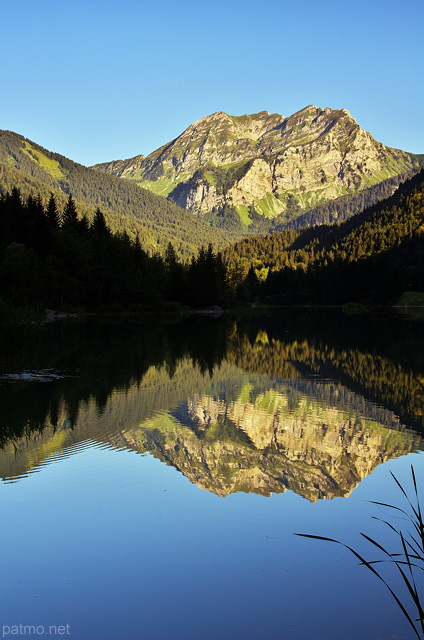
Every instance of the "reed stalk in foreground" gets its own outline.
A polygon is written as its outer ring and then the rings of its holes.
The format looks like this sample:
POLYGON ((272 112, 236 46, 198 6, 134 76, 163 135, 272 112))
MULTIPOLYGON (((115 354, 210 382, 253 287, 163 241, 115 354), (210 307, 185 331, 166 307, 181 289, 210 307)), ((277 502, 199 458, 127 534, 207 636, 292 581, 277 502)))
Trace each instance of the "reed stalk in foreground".
POLYGON ((401 553, 391 553, 375 540, 366 534, 360 533, 366 540, 382 552, 384 559, 369 561, 365 560, 360 554, 348 545, 334 539, 320 536, 305 534, 294 534, 299 536, 341 544, 358 558, 362 564, 370 570, 387 588, 410 624, 419 639, 424 633, 424 623, 423 594, 420 595, 416 580, 417 572, 424 571, 424 525, 419 500, 416 479, 413 466, 411 466, 415 506, 411 501, 398 479, 390 472, 393 478, 409 505, 409 512, 399 507, 381 502, 371 501, 371 503, 394 510, 402 515, 401 519, 406 523, 407 530, 398 529, 389 522, 380 518, 374 517, 392 530, 399 537, 401 553), (401 576, 407 590, 408 598, 408 604, 404 604, 375 566, 385 562, 395 565, 401 576), (418 617, 413 619, 406 609, 412 605, 418 617))

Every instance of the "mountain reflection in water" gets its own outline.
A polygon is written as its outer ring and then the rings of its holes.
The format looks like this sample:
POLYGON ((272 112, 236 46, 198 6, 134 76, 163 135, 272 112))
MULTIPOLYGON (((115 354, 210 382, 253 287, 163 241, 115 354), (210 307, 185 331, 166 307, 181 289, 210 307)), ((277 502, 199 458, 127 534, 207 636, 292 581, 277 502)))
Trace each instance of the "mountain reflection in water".
POLYGON ((182 472, 193 484, 222 496, 238 491, 259 493, 266 496, 290 489, 311 501, 348 495, 379 463, 421 448, 423 383, 422 346, 417 327, 379 318, 346 318, 335 313, 280 317, 243 322, 226 319, 192 318, 176 323, 164 324, 149 321, 112 323, 91 320, 79 325, 66 324, 48 328, 36 345, 24 347, 18 355, 3 351, 5 377, 0 386, 1 406, 1 430, 0 473, 4 481, 13 481, 91 443, 98 446, 123 447, 142 453, 148 452, 182 472), (44 382, 19 380, 19 367, 33 370, 51 368, 65 376, 44 382))

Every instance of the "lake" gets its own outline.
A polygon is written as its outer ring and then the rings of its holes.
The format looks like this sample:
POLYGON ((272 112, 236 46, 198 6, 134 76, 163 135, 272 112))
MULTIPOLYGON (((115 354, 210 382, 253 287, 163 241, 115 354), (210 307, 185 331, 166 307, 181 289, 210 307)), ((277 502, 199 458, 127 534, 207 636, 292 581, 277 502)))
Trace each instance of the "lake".
MULTIPOLYGON (((424 477, 423 439, 424 347, 422 324, 379 314, 346 317, 341 311, 309 311, 290 311, 249 318, 223 317, 82 319, 49 324, 30 340, 3 340, 1 347, 0 394, 0 473, 2 597, 0 635, 55 635, 77 639, 206 640, 218 638, 241 640, 377 640, 414 638, 413 631, 385 587, 344 546, 295 536, 301 533, 332 537, 353 547, 371 561, 380 555, 359 533, 364 532, 395 551, 400 546, 396 536, 376 518, 391 519, 390 511, 369 501, 406 506, 391 471, 412 496, 411 464, 422 488, 424 477)), ((389 584, 409 603, 399 576, 388 567, 389 584)))

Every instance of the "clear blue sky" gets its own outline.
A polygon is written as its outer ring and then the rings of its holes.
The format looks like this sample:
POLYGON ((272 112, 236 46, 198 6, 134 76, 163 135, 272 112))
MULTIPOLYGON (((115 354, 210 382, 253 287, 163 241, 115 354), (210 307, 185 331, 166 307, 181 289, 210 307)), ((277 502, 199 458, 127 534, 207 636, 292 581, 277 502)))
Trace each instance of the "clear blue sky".
POLYGON ((221 109, 234 116, 266 110, 287 116, 309 104, 325 107, 348 109, 361 126, 386 145, 424 154, 424 59, 424 0, 315 0, 256 0, 171 0, 0 0, 2 59, 0 113, 0 128, 14 131, 50 149, 85 165, 147 153, 178 136, 191 122, 221 109))

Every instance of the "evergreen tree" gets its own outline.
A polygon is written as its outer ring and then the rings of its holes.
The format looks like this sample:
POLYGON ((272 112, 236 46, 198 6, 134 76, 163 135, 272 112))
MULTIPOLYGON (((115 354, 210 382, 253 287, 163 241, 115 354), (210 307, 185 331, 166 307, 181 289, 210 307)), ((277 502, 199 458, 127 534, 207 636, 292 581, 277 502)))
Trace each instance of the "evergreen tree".
POLYGON ((46 211, 46 216, 50 223, 54 228, 59 228, 60 224, 60 218, 56 203, 56 200, 53 194, 51 192, 46 211))
POLYGON ((63 227, 75 227, 78 219, 76 207, 75 203, 73 199, 72 194, 69 194, 67 202, 63 211, 62 222, 63 227))
POLYGON ((98 207, 95 213, 91 227, 91 230, 95 233, 100 237, 110 237, 110 232, 107 226, 106 221, 104 215, 98 207))
POLYGON ((172 270, 175 266, 177 262, 177 258, 175 250, 173 244, 169 242, 166 249, 165 254, 165 263, 166 267, 168 270, 172 270))

